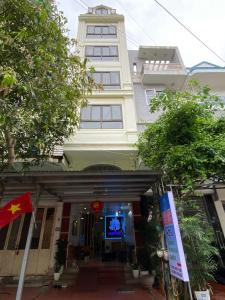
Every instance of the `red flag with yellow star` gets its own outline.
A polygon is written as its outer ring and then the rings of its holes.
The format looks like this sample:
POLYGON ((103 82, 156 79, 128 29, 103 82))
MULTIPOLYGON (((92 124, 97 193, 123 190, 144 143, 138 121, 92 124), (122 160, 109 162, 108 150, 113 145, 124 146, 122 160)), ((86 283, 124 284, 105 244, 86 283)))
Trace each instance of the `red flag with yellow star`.
POLYGON ((0 228, 1 228, 7 225, 22 214, 24 213, 31 212, 33 211, 32 202, 30 197, 30 193, 26 193, 14 199, 7 203, 4 207, 0 208, 0 228))

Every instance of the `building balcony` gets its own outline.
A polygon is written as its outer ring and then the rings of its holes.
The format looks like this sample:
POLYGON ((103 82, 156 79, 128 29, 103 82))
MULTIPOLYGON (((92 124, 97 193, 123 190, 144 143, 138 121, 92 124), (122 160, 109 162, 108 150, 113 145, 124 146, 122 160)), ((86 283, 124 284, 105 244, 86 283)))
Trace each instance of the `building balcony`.
POLYGON ((178 88, 182 88, 187 75, 187 72, 177 47, 157 46, 140 46, 137 55, 131 52, 131 59, 134 74, 133 72, 132 76, 133 82, 142 82, 142 84, 157 85, 162 85, 166 87, 171 89, 178 88))
POLYGON ((186 78, 187 73, 185 69, 182 64, 169 62, 159 62, 155 62, 144 63, 143 62, 142 67, 140 74, 140 78, 143 84, 162 84, 167 88, 181 88, 183 85, 186 78))

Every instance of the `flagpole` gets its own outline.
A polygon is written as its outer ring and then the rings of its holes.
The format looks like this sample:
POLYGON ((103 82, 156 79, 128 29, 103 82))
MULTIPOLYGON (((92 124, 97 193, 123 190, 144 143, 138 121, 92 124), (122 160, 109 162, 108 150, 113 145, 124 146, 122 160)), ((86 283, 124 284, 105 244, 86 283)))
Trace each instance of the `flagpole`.
POLYGON ((40 187, 38 184, 37 189, 35 203, 35 210, 33 216, 34 217, 31 217, 28 234, 25 248, 23 258, 22 263, 19 280, 16 297, 16 300, 21 300, 22 298, 22 294, 24 285, 25 275, 27 264, 29 253, 32 237, 35 224, 35 220, 34 216, 36 212, 40 195, 40 187))

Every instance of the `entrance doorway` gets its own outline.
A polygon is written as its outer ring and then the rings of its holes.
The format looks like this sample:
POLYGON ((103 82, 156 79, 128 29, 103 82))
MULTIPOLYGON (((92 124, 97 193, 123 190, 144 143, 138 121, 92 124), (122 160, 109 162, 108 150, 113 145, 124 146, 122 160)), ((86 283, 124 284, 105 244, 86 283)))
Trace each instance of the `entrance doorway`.
POLYGON ((72 262, 74 260, 86 263, 90 260, 97 262, 114 264, 121 263, 131 262, 134 255, 135 243, 133 220, 132 204, 127 202, 105 202, 103 210, 95 214, 91 209, 91 203, 72 204, 71 208, 69 241, 68 254, 68 267, 72 262))

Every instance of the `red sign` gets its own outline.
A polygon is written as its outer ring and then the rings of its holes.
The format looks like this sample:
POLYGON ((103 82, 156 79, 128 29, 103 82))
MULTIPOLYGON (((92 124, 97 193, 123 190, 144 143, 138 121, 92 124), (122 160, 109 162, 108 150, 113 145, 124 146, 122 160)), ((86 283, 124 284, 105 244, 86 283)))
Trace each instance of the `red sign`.
POLYGON ((96 213, 100 212, 101 211, 102 211, 104 204, 103 206, 103 202, 99 201, 94 201, 92 202, 91 203, 91 209, 96 213))

